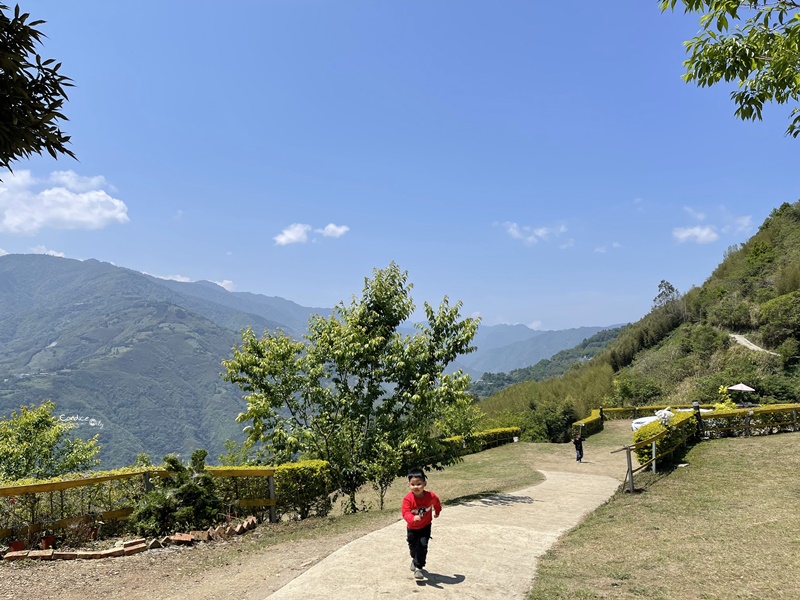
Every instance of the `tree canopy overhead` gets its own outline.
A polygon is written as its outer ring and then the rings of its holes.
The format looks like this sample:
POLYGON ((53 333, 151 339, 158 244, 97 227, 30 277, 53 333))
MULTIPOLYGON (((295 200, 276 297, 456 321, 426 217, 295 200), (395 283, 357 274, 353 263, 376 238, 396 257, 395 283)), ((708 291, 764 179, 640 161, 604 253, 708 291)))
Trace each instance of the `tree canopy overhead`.
MULTIPOLYGON (((686 70, 684 79, 705 88, 721 81, 737 83, 738 89, 731 92, 731 98, 736 105, 735 116, 743 120, 761 120, 764 103, 791 104, 795 105, 790 114, 790 123, 785 133, 795 138, 800 135, 800 2, 791 0, 680 0, 687 12, 702 13, 700 34, 685 43, 689 57, 684 63, 686 70)), ((675 8, 679 0, 659 0, 662 11, 675 8)))
POLYGON ((65 88, 71 86, 70 78, 60 74, 61 63, 56 63, 54 59, 43 60, 35 51, 43 35, 36 27, 45 22, 41 20, 29 21, 30 15, 20 11, 19 4, 15 7, 12 18, 7 15, 8 6, 0 3, 0 167, 10 169, 11 162, 47 151, 55 159, 61 153, 75 158, 73 152, 66 147, 70 139, 60 128, 59 122, 68 120, 61 111, 67 96, 65 88))

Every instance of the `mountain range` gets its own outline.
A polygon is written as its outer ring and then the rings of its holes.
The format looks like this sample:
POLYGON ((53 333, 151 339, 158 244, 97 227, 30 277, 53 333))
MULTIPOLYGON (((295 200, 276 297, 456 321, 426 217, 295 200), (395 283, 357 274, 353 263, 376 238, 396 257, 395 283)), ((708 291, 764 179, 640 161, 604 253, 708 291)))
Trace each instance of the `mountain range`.
MULTIPOLYGON (((93 259, 83 261, 42 255, 10 255, 0 256, 0 415, 7 415, 21 406, 53 399, 58 417, 78 424, 77 434, 85 438, 99 433, 103 468, 130 464, 141 451, 157 459, 172 451, 187 455, 196 448, 205 448, 216 458, 228 439, 241 440, 241 428, 234 419, 245 406, 239 389, 221 379, 221 360, 231 355, 232 346, 240 342, 240 330, 249 326, 256 332, 280 329, 297 338, 304 333, 311 314, 329 315, 332 309, 304 307, 283 298, 231 291, 207 281, 189 283, 161 279, 93 259)), ((521 325, 480 326, 475 342, 479 351, 459 358, 457 366, 477 378, 486 371, 507 371, 529 365, 575 345, 604 327, 588 327, 559 331, 536 331, 521 325)))

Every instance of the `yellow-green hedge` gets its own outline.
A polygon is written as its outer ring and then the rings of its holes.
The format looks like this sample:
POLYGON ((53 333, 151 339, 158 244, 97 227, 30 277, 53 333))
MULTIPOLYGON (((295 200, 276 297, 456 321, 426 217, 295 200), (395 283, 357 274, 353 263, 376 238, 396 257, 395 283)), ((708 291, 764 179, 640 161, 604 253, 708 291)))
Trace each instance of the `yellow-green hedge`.
POLYGON ((275 467, 275 481, 277 505, 277 511, 279 515, 294 514, 303 519, 311 515, 322 516, 327 515, 331 507, 329 496, 335 489, 331 476, 329 462, 322 460, 308 460, 298 462, 281 464, 275 467))
POLYGON ((498 428, 477 432, 467 440, 462 436, 455 436, 443 439, 442 443, 451 448, 458 454, 463 455, 479 452, 486 449, 512 442, 515 437, 518 438, 521 434, 521 428, 517 427, 506 427, 504 428, 498 428))
MULTIPOLYGON (((638 443, 653 437, 662 432, 667 432, 656 441, 656 457, 672 452, 686 441, 696 434, 697 426, 695 412, 681 412, 676 414, 670 419, 669 426, 665 428, 660 421, 654 421, 633 432, 634 443, 638 443)), ((643 464, 653 458, 651 446, 649 444, 635 450, 638 461, 643 464)))
POLYGON ((598 433, 603 430, 603 419, 601 418, 599 409, 593 409, 589 416, 574 423, 572 427, 573 435, 574 436, 580 433, 585 437, 598 433))

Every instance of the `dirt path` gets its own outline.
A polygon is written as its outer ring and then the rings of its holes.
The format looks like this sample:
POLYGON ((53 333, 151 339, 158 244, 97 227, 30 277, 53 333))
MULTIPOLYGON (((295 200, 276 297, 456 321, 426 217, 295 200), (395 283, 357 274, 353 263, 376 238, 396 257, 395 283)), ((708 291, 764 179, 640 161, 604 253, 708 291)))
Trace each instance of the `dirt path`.
POLYGON ((576 464, 572 444, 536 444, 536 466, 547 478, 537 486, 472 502, 447 506, 435 524, 429 564, 432 576, 429 582, 417 585, 408 569, 403 524, 394 512, 380 513, 342 532, 314 537, 302 536, 302 530, 316 527, 314 520, 282 525, 285 541, 263 547, 264 537, 276 534, 272 527, 261 527, 237 541, 185 549, 169 548, 111 560, 0 563, 0 599, 30 600, 48 597, 64 600, 144 598, 208 600, 227 599, 254 600, 315 597, 400 598, 419 593, 464 598, 523 598, 534 576, 536 560, 555 540, 610 496, 624 475, 624 453, 610 455, 610 450, 630 441, 630 421, 607 422, 606 431, 587 440, 585 462, 576 464), (292 539, 292 527, 298 530, 298 539, 292 539))
POLYGON ((762 348, 751 342, 742 335, 734 334, 730 334, 730 337, 737 343, 755 351, 765 352, 772 355, 779 356, 779 354, 762 348))

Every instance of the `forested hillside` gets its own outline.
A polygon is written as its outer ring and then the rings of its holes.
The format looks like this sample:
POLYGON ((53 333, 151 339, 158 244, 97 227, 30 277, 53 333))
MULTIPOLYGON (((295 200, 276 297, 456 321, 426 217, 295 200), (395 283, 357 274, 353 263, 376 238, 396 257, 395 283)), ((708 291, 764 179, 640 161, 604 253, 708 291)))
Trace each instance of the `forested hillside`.
POLYGON ((647 403, 677 404, 718 402, 720 387, 743 382, 756 389, 745 398, 750 402, 773 403, 797 401, 800 385, 797 362, 800 357, 800 202, 776 208, 754 236, 740 245, 727 248, 720 264, 703 284, 682 294, 666 281, 661 282, 651 310, 643 319, 625 328, 608 348, 586 363, 561 375, 541 382, 525 382, 510 386, 479 404, 491 424, 516 424, 525 428, 525 436, 531 439, 565 440, 570 423, 601 404, 608 406, 637 405, 647 403), (740 334, 769 351, 757 351, 732 342, 730 333, 740 334))
POLYGON ((560 375, 577 365, 586 362, 603 350, 620 334, 622 328, 618 327, 601 331, 585 339, 575 347, 558 352, 548 359, 543 359, 531 366, 513 370, 507 373, 494 373, 486 372, 470 386, 470 392, 479 397, 484 398, 492 395, 511 385, 525 381, 540 381, 560 375))
POLYGON ((251 324, 256 331, 279 328, 294 334, 296 325, 315 311, 281 299, 242 300, 211 283, 185 284, 169 282, 95 260, 79 261, 40 255, 9 255, 0 257, 0 412, 4 416, 21 406, 52 399, 56 404, 57 414, 80 424, 76 434, 87 438, 98 432, 103 447, 101 457, 104 468, 130 463, 140 451, 159 459, 168 452, 187 454, 197 448, 207 448, 213 456, 221 452, 227 439, 241 439, 241 429, 234 420, 244 405, 239 389, 221 379, 221 362, 240 339, 239 330, 251 324), (282 307, 273 314, 288 320, 290 325, 271 318, 269 303, 282 307))

